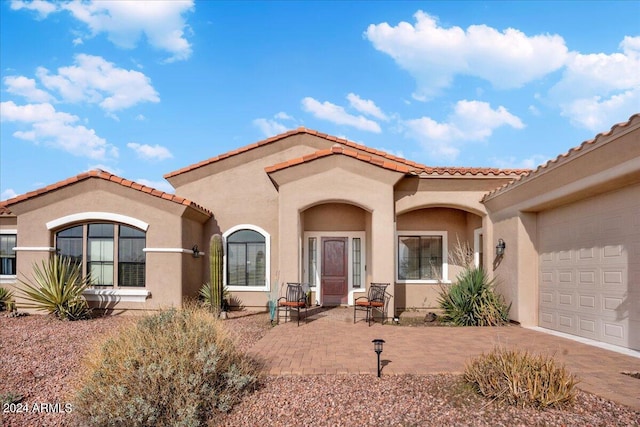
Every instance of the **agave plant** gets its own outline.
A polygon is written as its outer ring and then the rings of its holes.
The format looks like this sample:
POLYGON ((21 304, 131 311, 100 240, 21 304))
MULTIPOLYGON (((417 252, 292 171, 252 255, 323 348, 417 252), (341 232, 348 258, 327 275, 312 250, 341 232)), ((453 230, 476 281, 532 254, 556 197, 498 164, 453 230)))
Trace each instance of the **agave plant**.
POLYGON ((54 315, 60 319, 71 320, 88 319, 90 312, 88 305, 82 293, 91 283, 90 276, 83 276, 79 266, 68 257, 61 257, 56 255, 46 261, 42 261, 41 265, 34 264, 33 270, 34 281, 20 281, 23 286, 20 292, 27 303, 21 304, 25 307, 47 312, 54 315))
POLYGON ((444 320, 449 321, 459 326, 497 326, 507 323, 510 306, 505 303, 504 298, 495 292, 495 280, 489 280, 483 268, 466 268, 457 278, 457 283, 448 287, 442 287, 440 291, 439 302, 445 313, 444 320))
POLYGON ((0 311, 1 311, 5 310, 9 302, 12 300, 13 296, 13 292, 5 288, 0 287, 0 311))

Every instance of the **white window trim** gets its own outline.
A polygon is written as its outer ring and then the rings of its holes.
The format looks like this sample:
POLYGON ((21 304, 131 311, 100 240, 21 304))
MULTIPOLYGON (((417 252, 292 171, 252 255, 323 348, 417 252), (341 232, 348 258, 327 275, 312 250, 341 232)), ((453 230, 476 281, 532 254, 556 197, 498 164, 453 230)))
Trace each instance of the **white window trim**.
POLYGON ((482 249, 480 246, 480 237, 483 233, 483 229, 482 228, 478 228, 474 230, 474 265, 476 268, 480 267, 480 253, 482 249))
POLYGON ((223 244, 224 248, 223 263, 223 283, 229 291, 240 292, 252 292, 259 291, 270 292, 271 254, 270 248, 271 244, 270 234, 260 227, 252 224, 239 224, 227 230, 223 235, 223 244), (254 231, 262 235, 265 239, 265 286, 227 286, 227 238, 235 232, 244 229, 254 231))
POLYGON ((448 231, 416 230, 397 230, 395 234, 394 244, 395 254, 395 275, 396 283, 407 284, 428 284, 451 283, 448 277, 448 231), (442 258, 442 280, 420 280, 400 279, 399 276, 398 266, 399 256, 399 248, 398 241, 400 236, 418 236, 422 237, 435 236, 442 236, 442 242, 443 251, 442 258))
POLYGON ((138 219, 128 216, 114 213, 104 212, 83 212, 69 215, 55 219, 46 223, 47 230, 52 230, 70 224, 77 222, 88 222, 97 220, 130 225, 147 232, 149 227, 149 224, 138 219))
POLYGON ((348 304, 353 306, 355 297, 354 294, 366 292, 366 233, 362 231, 328 232, 321 232, 303 232, 303 238, 304 256, 302 270, 303 281, 309 283, 308 270, 308 258, 309 254, 308 239, 313 237, 317 239, 317 264, 316 287, 311 287, 312 290, 316 291, 316 300, 321 295, 322 253, 321 237, 344 237, 348 238, 347 250, 348 254, 347 260, 348 266, 348 304), (353 238, 361 238, 361 258, 362 256, 361 268, 362 288, 353 288, 353 248, 352 246, 353 238))
MULTIPOLYGON (((17 278, 17 275, 0 275, 0 284, 7 284, 16 282, 17 278)), ((11 235, 16 235, 16 241, 17 239, 17 229, 0 229, 0 234, 11 235)), ((11 249, 14 251, 17 252, 18 247, 15 247, 11 249)))
POLYGON ((145 302, 147 298, 151 295, 150 291, 143 289, 129 289, 117 288, 113 289, 86 289, 83 293, 87 301, 114 302, 145 302))

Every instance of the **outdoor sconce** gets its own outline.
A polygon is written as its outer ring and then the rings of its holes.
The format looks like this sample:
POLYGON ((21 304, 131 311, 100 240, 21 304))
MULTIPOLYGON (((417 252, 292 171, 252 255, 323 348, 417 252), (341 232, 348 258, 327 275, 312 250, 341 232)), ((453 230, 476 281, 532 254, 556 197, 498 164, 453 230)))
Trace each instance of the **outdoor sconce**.
POLYGON ((193 258, 199 258, 200 256, 198 245, 197 244, 192 247, 192 254, 193 258))
POLYGON ((375 339, 371 342, 374 344, 374 350, 377 355, 377 375, 379 379, 381 375, 381 373, 380 354, 382 353, 383 349, 383 345, 385 341, 381 339, 375 339))
POLYGON ((504 254, 505 249, 506 245, 503 239, 499 237, 498 242, 498 243, 496 247, 496 255, 500 257, 502 257, 504 254))

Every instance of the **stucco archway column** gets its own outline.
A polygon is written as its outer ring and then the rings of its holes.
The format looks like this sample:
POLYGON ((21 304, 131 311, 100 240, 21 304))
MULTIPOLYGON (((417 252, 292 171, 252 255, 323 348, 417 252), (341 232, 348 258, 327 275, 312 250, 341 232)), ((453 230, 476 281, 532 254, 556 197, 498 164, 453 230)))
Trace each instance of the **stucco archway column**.
POLYGON ((372 253, 371 260, 371 265, 367 267, 371 281, 376 282, 391 283, 387 290, 391 297, 387 312, 387 317, 393 317, 395 314, 395 261, 395 215, 392 202, 383 205, 379 205, 375 207, 372 213, 371 248, 372 253))
POLYGON ((282 294, 280 287, 287 282, 300 282, 302 275, 300 271, 300 251, 301 227, 299 210, 297 205, 293 200, 289 199, 286 194, 281 194, 281 201, 279 209, 279 251, 278 270, 272 275, 276 283, 272 283, 272 289, 276 286, 279 290, 279 295, 282 294))

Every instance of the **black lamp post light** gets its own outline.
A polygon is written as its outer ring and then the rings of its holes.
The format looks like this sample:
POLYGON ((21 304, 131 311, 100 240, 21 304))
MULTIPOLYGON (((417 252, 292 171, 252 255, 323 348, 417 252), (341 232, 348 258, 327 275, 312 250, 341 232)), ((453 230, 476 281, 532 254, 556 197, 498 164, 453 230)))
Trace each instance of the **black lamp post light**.
POLYGON ((381 375, 381 371, 380 354, 382 353, 383 349, 383 344, 386 342, 382 339, 375 339, 371 342, 374 344, 374 350, 377 355, 377 376, 379 379, 381 375))
POLYGON ((505 252, 506 245, 503 239, 502 238, 498 238, 498 243, 496 247, 496 255, 500 257, 502 257, 504 254, 504 250, 505 252))

